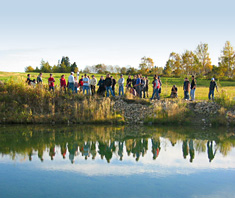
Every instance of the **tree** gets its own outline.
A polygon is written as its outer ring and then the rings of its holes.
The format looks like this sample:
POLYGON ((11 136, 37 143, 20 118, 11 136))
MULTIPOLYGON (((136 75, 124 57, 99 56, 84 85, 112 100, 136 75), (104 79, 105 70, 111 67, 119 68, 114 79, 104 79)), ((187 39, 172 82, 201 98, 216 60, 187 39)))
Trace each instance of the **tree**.
POLYGON ((131 67, 127 68, 126 74, 129 75, 133 75, 137 73, 137 71, 134 67, 131 67))
POLYGON ((86 66, 83 71, 83 73, 91 73, 90 67, 88 66, 86 66))
POLYGON ((34 72, 34 68, 31 66, 27 66, 29 67, 25 67, 25 72, 34 72))
POLYGON ((61 65, 63 62, 67 68, 69 68, 71 64, 70 65, 70 61, 68 57, 67 56, 65 57, 63 56, 61 61, 61 65))
POLYGON ((95 72, 100 74, 104 74, 107 70, 107 66, 103 64, 97 64, 99 65, 95 65, 95 72))
POLYGON ((169 65, 172 69, 174 75, 178 77, 182 75, 183 75, 184 71, 183 72, 182 61, 181 57, 178 53, 172 52, 170 55, 169 59, 168 62, 169 60, 169 65))
POLYGON ((223 47, 222 53, 219 59, 219 66, 222 71, 223 71, 224 75, 228 77, 228 78, 232 78, 234 74, 233 75, 235 68, 235 53, 232 46, 231 45, 229 41, 226 41, 224 48, 223 47))
POLYGON ((197 74, 198 64, 197 58, 195 54, 191 51, 186 50, 184 54, 182 56, 182 64, 184 71, 185 74, 187 75, 191 75, 191 74, 195 75, 197 74))
POLYGON ((139 64, 140 72, 143 74, 147 74, 152 71, 152 70, 154 66, 153 58, 152 60, 149 56, 148 58, 144 56, 145 57, 141 58, 141 63, 139 64))
POLYGON ((172 74, 171 60, 168 60, 165 67, 164 66, 163 74, 166 76, 170 77, 172 74))
POLYGON ((122 67, 120 71, 120 74, 126 74, 127 72, 127 68, 126 67, 122 67))
POLYGON ((70 66, 72 67, 70 67, 72 72, 77 73, 78 69, 76 62, 75 62, 70 66))
POLYGON ((206 75, 212 71, 211 58, 209 56, 208 48, 208 44, 204 43, 202 43, 198 45, 195 51, 196 56, 198 60, 198 66, 197 70, 199 75, 206 75))
POLYGON ((49 73, 52 72, 52 68, 49 63, 44 61, 43 59, 41 62, 41 66, 40 71, 45 73, 49 73))

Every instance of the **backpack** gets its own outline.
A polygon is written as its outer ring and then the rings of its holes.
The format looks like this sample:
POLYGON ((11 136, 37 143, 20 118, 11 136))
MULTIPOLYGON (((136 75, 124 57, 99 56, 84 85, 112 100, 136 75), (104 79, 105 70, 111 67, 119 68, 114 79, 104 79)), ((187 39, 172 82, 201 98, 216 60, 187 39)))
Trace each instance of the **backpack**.
MULTIPOLYGON (((160 83, 158 79, 157 82, 158 80, 158 84, 157 89, 161 88, 160 87, 160 83)), ((155 81, 154 80, 154 89, 156 85, 155 81)))
POLYGON ((158 79, 158 84, 157 89, 161 88, 160 87, 160 83, 158 79))

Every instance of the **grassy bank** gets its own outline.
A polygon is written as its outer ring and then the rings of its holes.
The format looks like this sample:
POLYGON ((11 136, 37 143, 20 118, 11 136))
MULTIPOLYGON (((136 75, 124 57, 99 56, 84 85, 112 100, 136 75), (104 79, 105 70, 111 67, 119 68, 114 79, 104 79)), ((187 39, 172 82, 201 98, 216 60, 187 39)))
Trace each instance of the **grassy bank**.
MULTIPOLYGON (((166 98, 170 96, 171 92, 171 89, 174 84, 178 87, 178 94, 179 98, 183 98, 184 92, 183 94, 183 89, 182 87, 184 80, 183 78, 163 77, 161 79, 163 84, 162 89, 162 95, 161 93, 162 98, 166 98)), ((225 92, 228 97, 232 99, 235 98, 235 81, 226 81, 222 80, 224 81, 217 81, 217 83, 219 87, 219 92, 215 92, 215 97, 221 97, 222 92, 225 92)), ((208 98, 210 80, 202 79, 197 79, 196 99, 199 100, 207 100, 208 98)), ((0 81, 6 82, 10 80, 17 82, 21 81, 25 81, 27 77, 27 73, 11 72, 0 72, 0 81)), ((60 78, 62 74, 63 73, 54 73, 53 76, 55 79, 55 84, 58 89, 60 82, 60 78)), ((43 75, 43 82, 44 86, 47 86, 49 75, 50 74, 46 73, 44 74, 43 75)), ((153 90, 152 92, 152 87, 151 83, 153 79, 153 76, 149 76, 149 84, 150 82, 149 91, 149 97, 151 97, 153 90)), ((38 73, 30 73, 32 79, 36 79, 38 75, 38 73)), ((94 74, 98 81, 100 78, 101 74, 94 74)), ((119 79, 119 75, 114 75, 114 77, 117 81, 119 79)), ((69 75, 67 72, 65 75, 66 80, 67 80, 69 75)), ((118 94, 118 87, 116 84, 116 94, 118 94)), ((125 80, 126 80, 128 76, 124 75, 125 80)), ((93 74, 89 74, 90 76, 93 74)), ((82 75, 81 73, 80 76, 82 75)))
MULTIPOLYGON (((124 100, 129 104, 135 104, 138 106, 131 106, 132 110, 128 110, 128 108, 124 108, 124 111, 119 111, 119 108, 114 108, 114 104, 117 104, 116 99, 105 98, 97 96, 85 96, 81 94, 65 94, 57 88, 54 93, 48 91, 47 87, 41 86, 32 87, 27 85, 24 80, 20 78, 16 80, 9 80, 0 86, 0 123, 39 123, 56 124, 61 123, 65 124, 76 123, 82 124, 89 123, 102 123, 113 124, 132 123, 128 121, 129 117, 136 116, 136 120, 142 123, 164 124, 183 125, 191 123, 194 115, 188 106, 188 103, 180 99, 165 99, 153 104, 148 99, 129 99, 130 95, 126 93, 124 100)), ((214 123, 221 123, 222 125, 226 125, 226 108, 234 108, 235 102, 226 92, 222 92, 222 94, 215 100, 224 108, 219 115, 224 119, 220 119, 214 123)))
POLYGON ((105 123, 117 123, 122 122, 122 117, 114 112, 112 109, 113 107, 113 102, 108 98, 98 98, 96 97, 92 98, 90 97, 86 98, 82 95, 70 95, 62 93, 58 90, 53 93, 39 86, 34 88, 25 84, 24 82, 20 82, 16 83, 13 81, 8 81, 5 85, 0 87, 0 93, 1 91, 0 100, 0 121, 3 123, 62 123, 105 123))

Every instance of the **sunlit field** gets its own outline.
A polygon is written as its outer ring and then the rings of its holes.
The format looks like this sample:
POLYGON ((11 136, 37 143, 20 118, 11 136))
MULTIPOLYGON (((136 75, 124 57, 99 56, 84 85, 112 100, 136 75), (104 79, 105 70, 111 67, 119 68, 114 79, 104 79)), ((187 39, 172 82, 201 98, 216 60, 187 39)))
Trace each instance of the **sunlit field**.
MULTIPOLYGON (((162 89, 161 97, 166 98, 170 96, 172 86, 175 85, 178 87, 178 96, 179 98, 183 98, 183 85, 184 79, 182 78, 166 77, 162 77, 161 79, 163 84, 162 89)), ((215 91, 215 97, 219 97, 223 90, 226 94, 229 98, 235 98, 235 81, 225 81, 221 80, 223 81, 216 81, 218 85, 219 89, 219 93, 215 91)), ((196 99, 199 100, 204 100, 208 99, 208 96, 210 80, 202 79, 197 79, 196 99)), ((6 81, 12 79, 15 81, 17 81, 21 79, 25 79, 25 81, 27 77, 27 73, 11 72, 0 72, 0 81, 6 81)), ((53 76, 55 79, 55 85, 58 89, 60 81, 59 80, 62 74, 63 73, 54 73, 53 76)), ((149 98, 151 97, 153 90, 152 91, 152 86, 153 76, 148 76, 149 80, 149 98)), ((44 73, 43 76, 43 84, 47 86, 47 81, 49 77, 49 73, 44 73)), ((31 75, 31 79, 36 79, 38 75, 38 73, 30 73, 31 75)), ((102 75, 103 74, 94 74, 98 81, 102 75)), ((119 79, 119 75, 115 74, 114 77, 117 81, 119 79)), ((68 79, 69 73, 65 73, 65 78, 68 79)), ((118 85, 116 85, 116 95, 118 92, 118 85)), ((125 80, 126 80, 128 76, 124 75, 125 80)), ((93 74, 86 74, 90 76, 93 74)), ((80 74, 80 78, 82 74, 80 74)))

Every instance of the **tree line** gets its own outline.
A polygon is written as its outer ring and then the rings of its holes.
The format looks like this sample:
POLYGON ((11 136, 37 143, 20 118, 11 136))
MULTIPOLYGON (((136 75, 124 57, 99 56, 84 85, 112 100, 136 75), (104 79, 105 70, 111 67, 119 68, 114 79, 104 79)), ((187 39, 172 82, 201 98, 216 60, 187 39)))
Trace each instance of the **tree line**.
MULTIPOLYGON (((174 52, 171 52, 164 68, 156 65, 151 57, 142 57, 138 69, 134 67, 129 66, 123 67, 101 64, 91 66, 87 66, 80 72, 89 73, 96 73, 103 74, 107 73, 118 74, 125 74, 127 75, 140 73, 146 75, 156 74, 168 77, 181 77, 187 75, 193 75, 199 78, 209 78, 214 77, 218 79, 235 79, 235 52, 230 42, 226 41, 225 45, 220 55, 218 65, 212 65, 210 56, 208 50, 208 44, 204 43, 200 43, 194 51, 187 50, 182 54, 174 52)), ((50 66, 49 63, 42 60, 40 68, 36 67, 36 70, 30 66, 26 67, 25 70, 27 72, 42 72, 46 73, 50 72, 57 73, 77 72, 78 68, 75 62, 71 65, 68 57, 62 57, 61 63, 58 63, 58 65, 50 66)))
POLYGON ((40 68, 38 67, 37 66, 35 70, 32 66, 29 66, 25 68, 25 72, 35 72, 52 73, 70 73, 71 71, 76 72, 78 71, 78 68, 76 62, 75 62, 71 64, 68 56, 63 56, 60 62, 57 63, 59 64, 52 66, 49 64, 50 63, 43 60, 41 62, 40 68))

